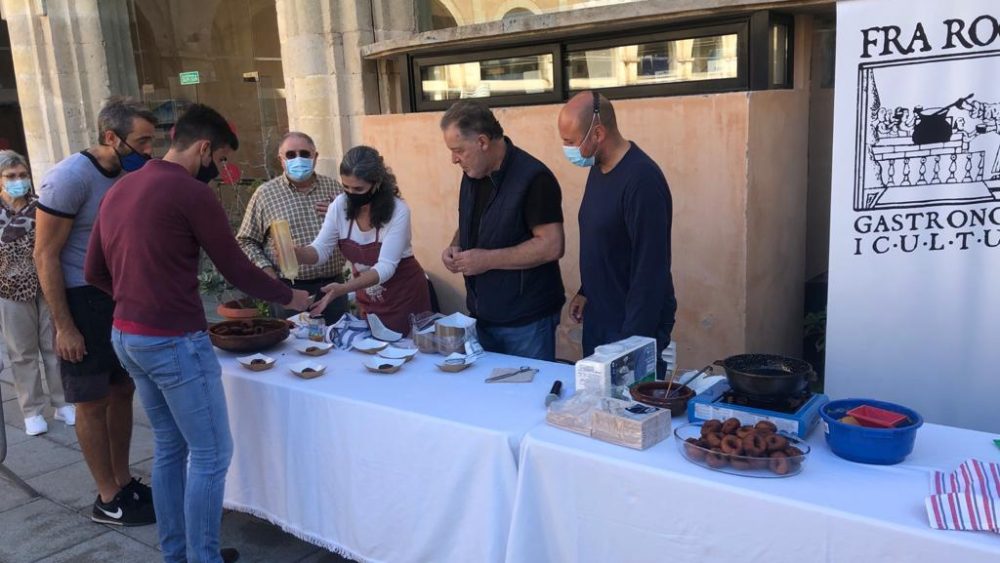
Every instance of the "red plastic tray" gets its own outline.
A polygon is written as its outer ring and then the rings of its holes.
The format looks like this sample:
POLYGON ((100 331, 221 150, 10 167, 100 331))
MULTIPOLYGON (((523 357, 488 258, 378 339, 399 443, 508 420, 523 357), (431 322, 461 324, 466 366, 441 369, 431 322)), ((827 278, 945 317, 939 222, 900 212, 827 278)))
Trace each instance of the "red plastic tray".
POLYGON ((865 426, 887 428, 892 428, 907 420, 906 416, 895 412, 867 405, 862 405, 847 411, 847 414, 853 417, 865 426))

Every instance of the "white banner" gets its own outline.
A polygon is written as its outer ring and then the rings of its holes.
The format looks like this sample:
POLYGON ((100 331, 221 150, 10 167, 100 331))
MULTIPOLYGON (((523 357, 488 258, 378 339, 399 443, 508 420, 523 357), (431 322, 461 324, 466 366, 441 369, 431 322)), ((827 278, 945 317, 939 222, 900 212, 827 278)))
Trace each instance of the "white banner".
POLYGON ((842 0, 838 3, 835 117, 826 378, 826 391, 832 398, 869 397, 901 403, 923 414, 925 421, 1000 432, 1000 283, 1000 225, 1000 2, 993 0, 842 0))

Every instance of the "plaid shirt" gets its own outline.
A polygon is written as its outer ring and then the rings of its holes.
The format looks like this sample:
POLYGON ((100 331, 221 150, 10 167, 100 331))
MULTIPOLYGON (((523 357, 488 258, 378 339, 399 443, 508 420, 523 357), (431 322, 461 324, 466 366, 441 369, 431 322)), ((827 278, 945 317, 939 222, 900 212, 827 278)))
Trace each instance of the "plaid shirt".
MULTIPOLYGON (((330 202, 344 191, 338 181, 326 176, 315 174, 315 181, 308 192, 298 192, 284 174, 261 185, 250 199, 241 225, 237 234, 239 245, 251 261, 260 268, 272 267, 281 274, 277 267, 278 260, 270 235, 269 226, 274 220, 283 219, 288 221, 295 246, 303 246, 312 243, 322 227, 323 217, 317 214, 313 205, 320 202, 330 202)), ((324 278, 341 278, 344 268, 344 259, 338 250, 334 252, 329 261, 321 265, 300 265, 298 280, 306 281, 324 278)))

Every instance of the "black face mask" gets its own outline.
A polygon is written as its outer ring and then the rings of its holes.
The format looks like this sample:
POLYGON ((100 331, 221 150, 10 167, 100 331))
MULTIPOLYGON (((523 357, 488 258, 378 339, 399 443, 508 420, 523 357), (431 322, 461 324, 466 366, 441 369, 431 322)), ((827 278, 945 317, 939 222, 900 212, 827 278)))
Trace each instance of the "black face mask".
POLYGON ((219 171, 217 166, 214 160, 211 160, 209 165, 200 165, 199 169, 195 177, 198 180, 207 184, 208 183, 218 177, 219 171))
POLYGON ((374 189, 362 194, 346 193, 350 204, 355 210, 371 202, 374 196, 374 189))

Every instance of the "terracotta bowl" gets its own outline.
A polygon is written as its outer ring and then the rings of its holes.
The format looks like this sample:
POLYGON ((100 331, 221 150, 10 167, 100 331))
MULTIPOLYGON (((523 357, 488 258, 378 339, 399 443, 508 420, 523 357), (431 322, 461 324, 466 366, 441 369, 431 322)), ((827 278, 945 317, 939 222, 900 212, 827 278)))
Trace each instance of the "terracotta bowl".
POLYGON ((247 299, 235 300, 222 303, 218 305, 216 311, 218 315, 228 320, 239 320, 257 318, 259 314, 258 310, 254 304, 253 300, 247 299))
POLYGON ((670 388, 670 398, 666 396, 668 382, 662 381, 638 383, 630 388, 630 394, 635 401, 649 405, 670 410, 672 416, 677 416, 686 412, 689 400, 695 396, 694 390, 684 385, 673 384, 670 388))
POLYGON ((246 354, 260 352, 276 346, 285 340, 290 334, 288 323, 284 320, 274 319, 250 319, 225 321, 212 325, 209 329, 209 336, 213 345, 223 350, 235 353, 246 354))

